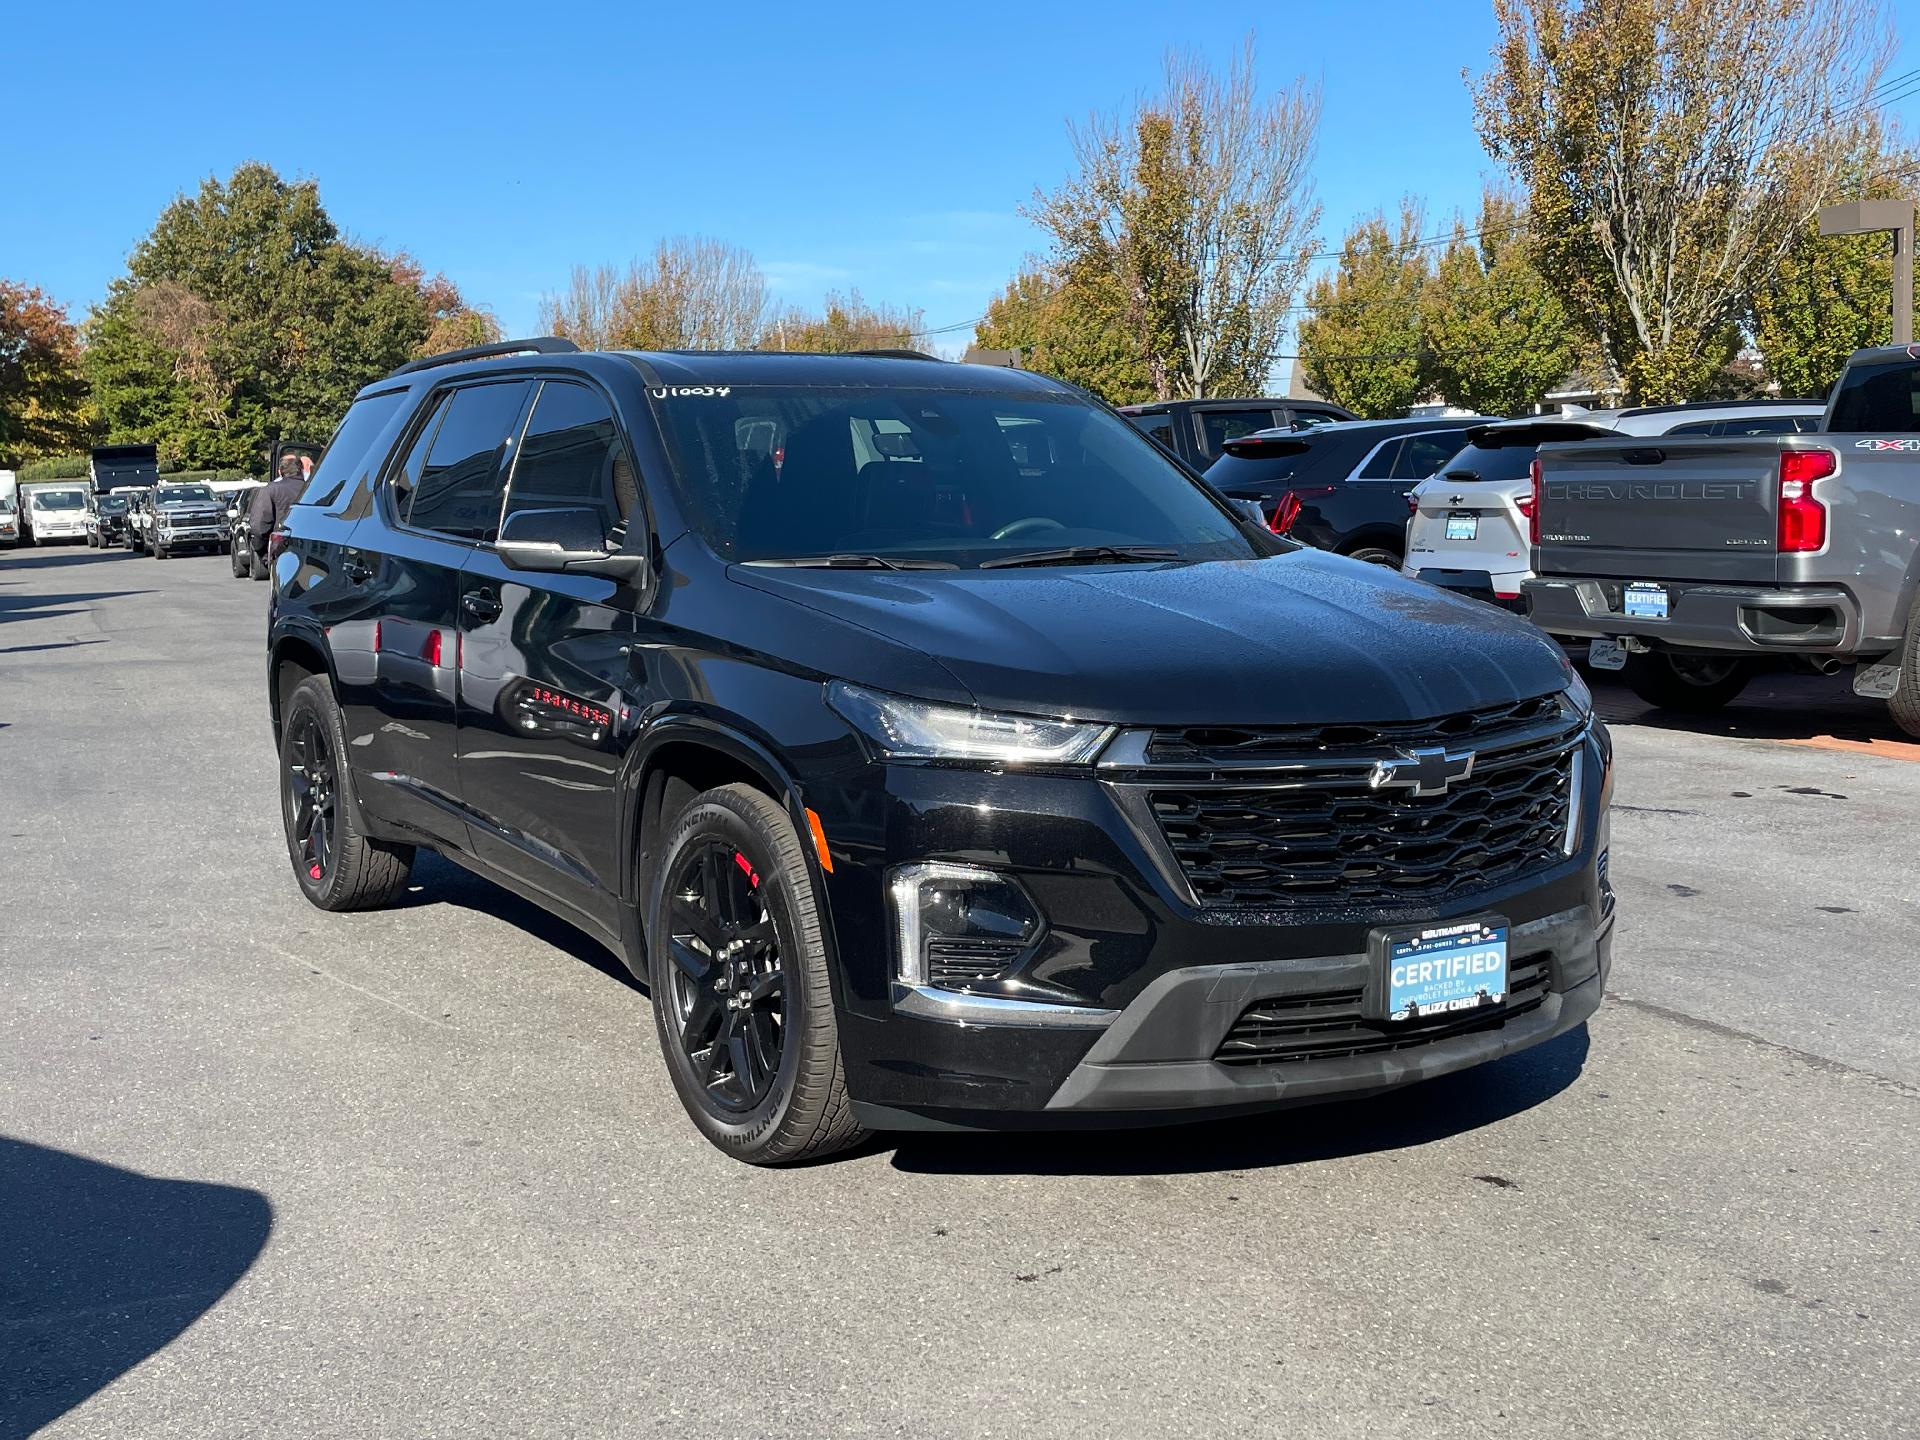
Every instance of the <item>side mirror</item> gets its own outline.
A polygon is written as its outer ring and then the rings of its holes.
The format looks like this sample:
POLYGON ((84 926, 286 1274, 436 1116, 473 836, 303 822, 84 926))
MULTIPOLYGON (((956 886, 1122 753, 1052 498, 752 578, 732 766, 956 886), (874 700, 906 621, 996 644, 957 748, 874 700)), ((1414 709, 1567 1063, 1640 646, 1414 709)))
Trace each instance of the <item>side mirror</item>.
POLYGON ((585 508, 528 509, 508 514, 494 546, 503 563, 512 569, 531 572, 592 574, 630 583, 644 574, 647 560, 640 554, 608 551, 602 516, 599 511, 585 508))

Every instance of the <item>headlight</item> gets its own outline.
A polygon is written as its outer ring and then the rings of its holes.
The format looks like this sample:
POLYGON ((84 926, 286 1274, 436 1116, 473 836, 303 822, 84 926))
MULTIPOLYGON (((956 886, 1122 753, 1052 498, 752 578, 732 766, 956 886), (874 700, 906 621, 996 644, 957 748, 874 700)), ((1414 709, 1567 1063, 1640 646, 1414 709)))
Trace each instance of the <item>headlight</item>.
POLYGON ((1589 687, 1576 671, 1570 675, 1569 683, 1563 692, 1563 697, 1574 711, 1577 717, 1583 720, 1591 715, 1593 707, 1593 698, 1589 687))
POLYGON ((1012 715, 914 700, 836 681, 827 685, 827 702, 889 760, 944 760, 1018 764, 1078 764, 1090 761, 1112 736, 1114 726, 1012 715))

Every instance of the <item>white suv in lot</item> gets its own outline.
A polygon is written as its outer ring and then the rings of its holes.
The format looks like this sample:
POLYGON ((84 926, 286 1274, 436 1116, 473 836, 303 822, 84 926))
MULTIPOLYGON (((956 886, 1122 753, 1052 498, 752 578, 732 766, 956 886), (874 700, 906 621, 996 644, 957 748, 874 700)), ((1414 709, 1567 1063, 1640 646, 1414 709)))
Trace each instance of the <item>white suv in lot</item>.
POLYGON ((1531 467, 1538 444, 1620 436, 1742 436, 1817 430, 1825 406, 1813 401, 1766 402, 1708 402, 1599 411, 1567 406, 1560 414, 1481 425, 1467 431, 1468 445, 1409 494, 1410 516, 1403 573, 1518 610, 1522 583, 1531 576, 1531 546, 1536 542, 1531 467))

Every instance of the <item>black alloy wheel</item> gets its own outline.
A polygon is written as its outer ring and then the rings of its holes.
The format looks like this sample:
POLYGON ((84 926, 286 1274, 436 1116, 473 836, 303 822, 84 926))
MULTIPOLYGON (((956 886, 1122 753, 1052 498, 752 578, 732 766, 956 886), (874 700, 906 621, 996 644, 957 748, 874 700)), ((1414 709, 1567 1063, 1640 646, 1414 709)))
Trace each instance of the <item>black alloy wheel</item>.
POLYGON ((745 1112, 764 1102, 778 1077, 787 1028, 787 982, 775 923, 760 899, 760 873, 749 856, 725 841, 711 837, 681 856, 670 890, 670 948, 674 964, 672 1006, 679 1047, 709 1100, 722 1111, 745 1112))
POLYGON ((837 1017, 815 887, 799 831, 784 805, 759 789, 736 783, 680 797, 647 889, 644 968, 662 1054, 671 1081, 694 1125, 717 1147, 747 1164, 771 1165, 818 1159, 857 1143, 865 1133, 854 1116, 841 1061, 837 1017))
POLYGON ((330 736, 326 735, 321 716, 305 709, 292 719, 287 739, 286 780, 288 798, 290 842, 295 850, 294 862, 314 885, 323 884, 337 852, 337 769, 330 736))

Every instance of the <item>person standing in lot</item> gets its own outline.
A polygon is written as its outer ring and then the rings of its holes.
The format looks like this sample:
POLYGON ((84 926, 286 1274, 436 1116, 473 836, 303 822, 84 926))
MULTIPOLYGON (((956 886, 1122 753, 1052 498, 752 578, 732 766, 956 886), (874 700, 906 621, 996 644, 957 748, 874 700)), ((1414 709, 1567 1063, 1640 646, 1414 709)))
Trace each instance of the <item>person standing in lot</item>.
POLYGON ((306 483, 306 473, 303 468, 302 457, 287 453, 280 458, 276 479, 256 490, 249 504, 249 539, 255 553, 263 562, 269 558, 268 550, 271 533, 283 523, 290 508, 304 490, 306 483))

